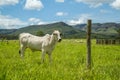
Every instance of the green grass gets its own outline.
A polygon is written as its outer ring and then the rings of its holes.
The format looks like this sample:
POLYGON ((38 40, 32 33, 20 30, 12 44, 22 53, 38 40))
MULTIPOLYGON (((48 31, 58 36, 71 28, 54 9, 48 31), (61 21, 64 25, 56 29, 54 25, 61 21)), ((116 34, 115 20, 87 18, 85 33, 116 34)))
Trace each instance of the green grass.
POLYGON ((53 52, 52 56, 53 60, 51 64, 49 64, 48 56, 46 55, 45 63, 41 64, 40 61, 41 56, 41 52, 37 51, 38 52, 33 52, 29 49, 26 50, 24 59, 21 59, 19 54, 18 52, 19 48, 19 44, 18 41, 9 41, 9 44, 6 44, 6 42, 0 42, 0 80, 120 80, 120 45, 97 45, 95 44, 95 40, 92 40, 92 68, 91 70, 87 70, 86 67, 86 44, 84 39, 84 43, 77 42, 77 41, 73 39, 71 40, 64 40, 60 43, 57 44, 55 49, 53 52))

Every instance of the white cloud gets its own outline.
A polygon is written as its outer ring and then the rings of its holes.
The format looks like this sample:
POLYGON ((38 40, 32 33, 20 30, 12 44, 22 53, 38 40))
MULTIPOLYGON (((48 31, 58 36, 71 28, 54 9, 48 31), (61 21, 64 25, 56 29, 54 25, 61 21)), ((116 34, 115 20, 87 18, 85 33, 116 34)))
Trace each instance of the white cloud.
POLYGON ((65 1, 63 0, 56 0, 56 2, 60 2, 63 3, 65 1))
POLYGON ((22 21, 17 18, 13 18, 10 16, 8 16, 0 15, 0 28, 9 29, 16 28, 25 27, 23 26, 28 25, 27 23, 22 21))
POLYGON ((115 0, 112 4, 111 2, 111 6, 116 9, 120 9, 120 0, 115 0))
POLYGON ((73 25, 86 23, 87 19, 91 18, 90 17, 90 15, 88 14, 82 14, 82 16, 81 14, 79 18, 75 20, 71 20, 67 22, 69 25, 73 25))
POLYGON ((58 12, 57 11, 56 16, 65 16, 69 14, 65 12, 64 12, 58 12))
POLYGON ((105 3, 109 4, 113 2, 115 0, 74 0, 77 2, 82 2, 86 4, 89 4, 91 6, 89 7, 94 7, 95 8, 101 6, 103 6, 101 5, 105 3))
POLYGON ((100 13, 104 13, 102 14, 107 13, 110 11, 103 9, 102 10, 101 8, 100 13))
POLYGON ((20 2, 18 1, 20 0, 0 0, 0 6, 5 5, 14 5, 20 2))
POLYGON ((29 21, 31 22, 35 22, 35 23, 40 21, 40 19, 36 18, 30 18, 29 21))
POLYGON ((43 8, 43 5, 41 1, 39 0, 26 0, 26 3, 24 8, 30 10, 39 10, 43 8))
POLYGON ((91 4, 90 7, 96 8, 103 5, 102 3, 97 3, 99 4, 91 4))
POLYGON ((48 24, 45 22, 41 21, 37 24, 39 25, 48 24))
POLYGON ((46 22, 44 22, 37 18, 31 18, 28 20, 30 25, 37 25, 46 24, 46 22))

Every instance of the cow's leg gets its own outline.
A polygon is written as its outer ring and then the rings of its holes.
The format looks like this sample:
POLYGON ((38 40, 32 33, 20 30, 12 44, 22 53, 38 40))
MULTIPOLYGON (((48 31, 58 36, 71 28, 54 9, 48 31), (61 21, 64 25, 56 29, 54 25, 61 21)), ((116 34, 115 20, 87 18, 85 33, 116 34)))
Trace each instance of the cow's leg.
POLYGON ((45 55, 45 51, 46 50, 42 49, 41 60, 42 64, 44 61, 45 55))
POLYGON ((51 52, 48 52, 49 60, 50 64, 52 61, 52 59, 51 52))
POLYGON ((24 52, 26 48, 24 45, 21 45, 20 54, 21 57, 24 57, 24 52))

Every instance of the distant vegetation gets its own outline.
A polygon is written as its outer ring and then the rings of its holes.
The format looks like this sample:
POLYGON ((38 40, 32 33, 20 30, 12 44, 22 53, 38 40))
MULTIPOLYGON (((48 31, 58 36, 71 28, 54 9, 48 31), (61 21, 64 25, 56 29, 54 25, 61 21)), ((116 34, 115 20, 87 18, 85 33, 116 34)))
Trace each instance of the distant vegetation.
POLYGON ((37 31, 36 35, 39 36, 43 36, 44 34, 44 32, 42 31, 37 31))
POLYGON ((120 29, 115 30, 117 31, 118 35, 118 37, 116 37, 120 39, 120 29))
MULTIPOLYGON (((32 25, 18 29, 0 29, 0 38, 13 39, 18 39, 18 35, 23 32, 27 32, 35 35, 41 36, 47 33, 52 34, 53 31, 57 29, 58 30, 60 30, 63 34, 63 38, 86 38, 86 24, 81 24, 73 26, 71 26, 63 22, 59 22, 50 24, 42 25, 32 25)), ((93 23, 92 26, 92 38, 117 38, 119 37, 118 33, 119 34, 120 27, 120 23, 101 23, 103 24, 97 23, 93 23)))

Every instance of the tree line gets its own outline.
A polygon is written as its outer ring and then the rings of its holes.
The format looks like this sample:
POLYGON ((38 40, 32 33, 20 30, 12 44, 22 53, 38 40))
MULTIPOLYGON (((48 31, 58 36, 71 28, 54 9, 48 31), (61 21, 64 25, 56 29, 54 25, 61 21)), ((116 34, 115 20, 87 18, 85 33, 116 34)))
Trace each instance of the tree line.
MULTIPOLYGON (((98 38, 102 38, 100 37, 104 38, 108 38, 106 37, 110 38, 114 39, 112 38, 116 39, 120 39, 120 29, 119 29, 115 31, 119 34, 117 34, 113 36, 114 35, 106 36, 104 35, 92 34, 92 38, 96 38, 94 39, 98 38)), ((6 39, 7 40, 17 40, 19 37, 19 35, 12 35, 4 34, 0 34, 0 40, 6 39)), ((85 38, 86 37, 85 34, 84 35, 80 36, 82 35, 71 35, 73 36, 69 35, 64 35, 63 38, 85 38)), ((46 34, 42 31, 37 31, 35 35, 40 36, 42 36, 46 34)))

